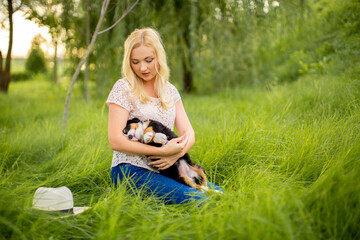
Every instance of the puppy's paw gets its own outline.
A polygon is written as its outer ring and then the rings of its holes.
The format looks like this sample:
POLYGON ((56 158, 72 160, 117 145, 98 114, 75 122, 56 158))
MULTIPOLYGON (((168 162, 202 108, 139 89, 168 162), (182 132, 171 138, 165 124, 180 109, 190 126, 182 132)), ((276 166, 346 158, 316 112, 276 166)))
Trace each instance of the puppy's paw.
POLYGON ((209 191, 209 187, 205 186, 201 186, 200 189, 201 187, 201 192, 205 193, 205 192, 209 191))
POLYGON ((222 194, 224 193, 220 190, 216 190, 214 189, 211 191, 213 191, 218 194, 222 194))
POLYGON ((216 194, 216 195, 220 194, 220 195, 224 193, 220 190, 212 189, 208 188, 210 187, 205 186, 201 186, 201 190, 200 191, 207 194, 207 195, 211 195, 216 194))
POLYGON ((163 145, 167 143, 167 136, 165 134, 159 133, 155 133, 155 135, 153 141, 156 143, 162 144, 163 145))
POLYGON ((153 132, 148 132, 145 134, 144 135, 143 139, 144 143, 148 143, 151 142, 154 136, 153 132))

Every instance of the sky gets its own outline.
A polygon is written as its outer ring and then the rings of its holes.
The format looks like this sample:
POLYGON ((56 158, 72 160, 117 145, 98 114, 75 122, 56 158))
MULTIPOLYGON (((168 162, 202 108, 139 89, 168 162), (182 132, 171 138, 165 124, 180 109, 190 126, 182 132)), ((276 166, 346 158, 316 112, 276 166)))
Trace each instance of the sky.
MULTIPOLYGON (((48 32, 48 27, 40 26, 34 22, 27 20, 23 17, 23 12, 18 11, 13 14, 14 32, 12 55, 14 57, 25 58, 30 48, 33 37, 39 33, 45 38, 46 42, 40 46, 48 57, 53 56, 54 52, 54 47, 52 46, 50 34, 48 32)), ((9 37, 9 33, 8 29, 0 29, 0 49, 3 53, 3 57, 7 53, 9 37)), ((63 45, 58 47, 58 56, 60 57, 64 55, 65 49, 63 45)), ((3 17, 4 13, 0 13, 1 19, 5 19, 3 17)), ((5 24, 8 26, 8 23, 5 24)))

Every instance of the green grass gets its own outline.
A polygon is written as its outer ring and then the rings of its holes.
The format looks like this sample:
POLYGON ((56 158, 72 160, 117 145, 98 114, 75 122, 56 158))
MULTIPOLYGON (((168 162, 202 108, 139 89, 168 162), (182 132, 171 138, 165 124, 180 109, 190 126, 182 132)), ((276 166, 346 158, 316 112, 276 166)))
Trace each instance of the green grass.
POLYGON ((292 83, 265 88, 240 88, 208 96, 183 95, 183 101, 196 133, 196 144, 190 152, 193 160, 205 168, 211 180, 225 189, 226 194, 219 197, 213 195, 205 205, 166 206, 157 198, 129 194, 123 186, 114 190, 110 183, 110 168, 112 153, 107 141, 107 111, 102 98, 87 105, 77 88, 71 104, 66 136, 62 134, 61 127, 66 89, 42 80, 11 83, 9 95, 0 95, 0 130, 1 134, 0 149, 0 238, 7 239, 221 239, 356 239, 360 237, 360 183, 360 99, 360 82, 355 75, 307 75, 292 83), (31 209, 32 197, 37 187, 57 187, 66 185, 74 192, 75 206, 91 206, 91 210, 80 215, 67 218, 57 218, 52 214, 31 209))
MULTIPOLYGON (((107 138, 107 110, 104 99, 94 99, 88 105, 82 96, 81 83, 75 89, 71 104, 66 135, 61 132, 61 127, 68 81, 72 74, 66 70, 65 61, 60 64, 59 74, 62 78, 56 86, 48 80, 50 74, 33 76, 28 81, 12 82, 7 95, 0 94, 0 239, 360 239, 360 81, 358 0, 340 3, 336 1, 318 1, 313 12, 321 15, 305 22, 304 31, 299 35, 279 36, 276 31, 267 35, 260 28, 258 37, 249 35, 250 42, 261 45, 267 36, 269 47, 251 49, 243 42, 245 56, 238 54, 242 49, 238 41, 228 41, 228 45, 214 45, 213 49, 220 52, 215 58, 212 53, 195 65, 195 77, 200 94, 216 87, 220 92, 210 95, 182 95, 182 99, 196 133, 196 143, 189 153, 194 161, 204 167, 211 181, 225 189, 226 195, 210 197, 203 206, 191 205, 169 206, 152 196, 145 196, 141 191, 131 195, 123 185, 116 189, 110 185, 110 170, 112 154, 107 138), (32 198, 36 189, 41 186, 48 187, 68 186, 74 194, 75 206, 91 206, 90 210, 77 216, 58 218, 58 214, 32 210, 32 198), (230 90, 220 87, 232 78, 238 87, 230 90), (259 84, 238 85, 240 81, 251 83, 258 77, 259 84)), ((97 67, 102 82, 109 81, 106 73, 115 73, 107 63, 97 67)), ((12 70, 15 74, 23 72, 24 61, 14 60, 12 70)), ((92 94, 102 87, 93 81, 92 94)), ((286 23, 287 29, 298 29, 296 24, 286 23)), ((211 31, 225 31, 210 24, 211 31)), ((298 21, 296 17, 283 15, 285 19, 298 21)), ((173 79, 180 79, 175 73, 173 79)), ((104 95, 111 90, 106 88, 104 95)))

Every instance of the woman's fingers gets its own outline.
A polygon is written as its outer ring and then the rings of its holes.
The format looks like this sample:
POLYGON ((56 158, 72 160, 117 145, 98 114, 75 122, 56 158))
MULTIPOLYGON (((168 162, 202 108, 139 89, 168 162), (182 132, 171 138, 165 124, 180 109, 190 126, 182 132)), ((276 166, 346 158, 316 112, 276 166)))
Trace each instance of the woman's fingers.
MULTIPOLYGON (((176 155, 168 157, 158 159, 158 160, 150 162, 148 165, 158 168, 159 170, 163 170, 168 168, 172 166, 178 159, 178 156, 176 155)), ((153 155, 152 157, 154 157, 153 155)), ((151 158, 150 156, 149 158, 151 158)))
POLYGON ((181 137, 170 140, 167 144, 163 146, 165 151, 165 156, 168 155, 173 155, 179 153, 183 150, 186 145, 188 141, 188 137, 186 136, 181 136, 181 137))
POLYGON ((186 135, 184 135, 178 138, 176 138, 176 141, 179 146, 179 147, 184 148, 189 140, 189 137, 186 135))
POLYGON ((171 142, 180 143, 184 140, 185 136, 181 136, 181 137, 171 139, 168 143, 169 144, 171 142))
POLYGON ((171 165, 168 161, 164 160, 157 160, 159 161, 154 161, 149 163, 148 165, 158 168, 160 170, 166 169, 167 168, 171 166, 171 165))
POLYGON ((185 147, 189 140, 189 136, 188 135, 184 135, 184 137, 182 141, 181 142, 184 146, 185 147))

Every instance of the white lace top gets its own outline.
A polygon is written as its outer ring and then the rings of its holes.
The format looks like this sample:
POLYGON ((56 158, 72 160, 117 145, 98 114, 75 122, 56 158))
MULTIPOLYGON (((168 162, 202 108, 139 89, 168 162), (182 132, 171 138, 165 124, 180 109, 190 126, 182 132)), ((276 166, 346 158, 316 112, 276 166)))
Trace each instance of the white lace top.
MULTIPOLYGON (((110 93, 106 102, 107 107, 110 103, 114 103, 126 109, 129 113, 129 119, 135 118, 135 117, 143 121, 150 119, 155 120, 160 122, 172 130, 174 129, 175 115, 175 104, 170 108, 166 109, 162 108, 160 100, 157 98, 150 97, 149 101, 143 104, 139 100, 135 99, 131 99, 129 90, 130 86, 126 79, 119 79, 114 85, 110 93)), ((152 171, 157 171, 156 169, 147 165, 148 161, 145 155, 130 155, 119 152, 114 150, 113 154, 112 163, 112 168, 122 163, 126 163, 148 169, 152 171)), ((168 82, 168 89, 174 104, 181 99, 180 95, 177 89, 172 84, 168 82)))

